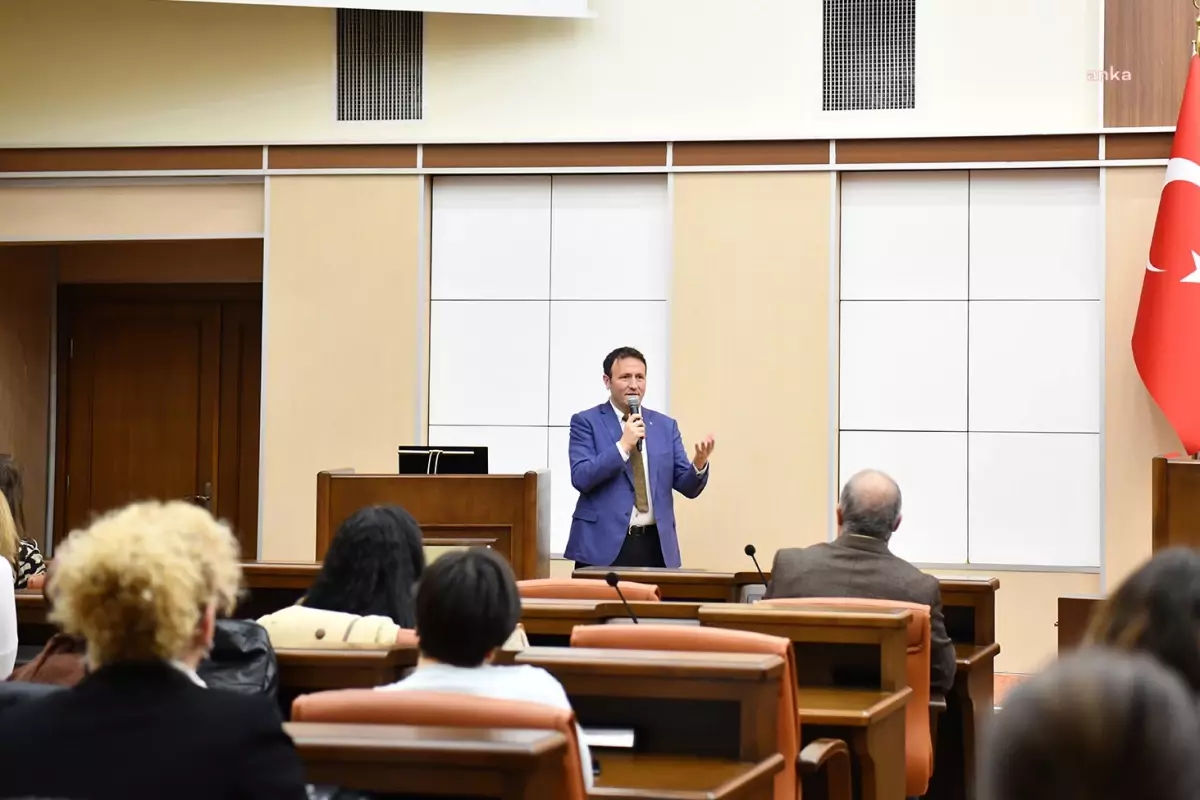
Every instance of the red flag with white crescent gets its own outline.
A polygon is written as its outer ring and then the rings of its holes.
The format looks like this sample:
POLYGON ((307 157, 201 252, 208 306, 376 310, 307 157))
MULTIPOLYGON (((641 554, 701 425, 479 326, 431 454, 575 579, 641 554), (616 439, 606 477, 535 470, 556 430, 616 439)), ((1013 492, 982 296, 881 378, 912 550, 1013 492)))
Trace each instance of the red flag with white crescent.
POLYGON ((1144 384, 1176 432, 1189 455, 1200 452, 1200 57, 1192 57, 1161 197, 1132 338, 1133 359, 1144 384))

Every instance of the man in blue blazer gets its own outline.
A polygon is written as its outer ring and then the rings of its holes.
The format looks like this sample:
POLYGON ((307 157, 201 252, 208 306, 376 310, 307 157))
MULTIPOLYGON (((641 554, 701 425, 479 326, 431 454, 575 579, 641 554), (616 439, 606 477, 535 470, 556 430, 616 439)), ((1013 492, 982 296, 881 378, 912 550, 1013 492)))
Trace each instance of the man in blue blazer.
POLYGON ((695 445, 693 458, 689 461, 675 420, 663 414, 640 408, 645 391, 646 358, 635 348, 620 347, 603 359, 603 381, 610 394, 607 401, 571 417, 569 447, 572 486, 580 492, 564 556, 574 560, 576 568, 595 566, 677 567, 681 564, 674 514, 672 489, 691 499, 701 494, 707 483, 714 440, 711 434, 695 445), (630 413, 631 404, 642 413, 630 413))

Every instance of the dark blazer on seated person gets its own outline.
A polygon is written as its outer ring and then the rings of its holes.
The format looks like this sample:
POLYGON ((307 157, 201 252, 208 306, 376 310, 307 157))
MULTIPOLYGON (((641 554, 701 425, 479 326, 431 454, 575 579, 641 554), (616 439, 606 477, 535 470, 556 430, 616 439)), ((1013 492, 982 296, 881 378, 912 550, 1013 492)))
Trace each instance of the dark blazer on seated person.
POLYGON ((874 537, 856 534, 842 534, 835 542, 778 550, 774 560, 771 579, 763 598, 844 597, 903 601, 929 605, 931 621, 931 691, 945 695, 953 685, 956 663, 954 648, 945 628, 939 582, 935 577, 922 572, 905 560, 891 553, 886 542, 874 537))
POLYGON ((165 662, 110 664, 88 675, 76 686, 0 712, 0 798, 44 797, 59 800, 251 800, 305 800, 303 766, 271 698, 202 688, 188 674, 165 662))

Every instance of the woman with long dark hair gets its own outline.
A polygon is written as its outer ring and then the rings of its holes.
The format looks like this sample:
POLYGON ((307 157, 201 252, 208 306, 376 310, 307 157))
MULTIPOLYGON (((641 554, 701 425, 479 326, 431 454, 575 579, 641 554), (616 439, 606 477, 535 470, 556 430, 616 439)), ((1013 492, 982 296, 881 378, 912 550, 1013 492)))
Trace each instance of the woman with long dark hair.
POLYGON ((24 490, 21 470, 14 458, 7 454, 0 454, 0 491, 7 503, 16 527, 18 542, 18 550, 14 562, 14 586, 18 589, 26 588, 30 578, 46 571, 43 557, 35 541, 27 537, 24 509, 24 490))
POLYGON ((414 518, 400 506, 366 506, 340 524, 310 591, 297 605, 263 617, 259 621, 267 630, 275 647, 386 647, 394 644, 400 630, 414 628, 414 589, 425 567, 420 527, 414 518))

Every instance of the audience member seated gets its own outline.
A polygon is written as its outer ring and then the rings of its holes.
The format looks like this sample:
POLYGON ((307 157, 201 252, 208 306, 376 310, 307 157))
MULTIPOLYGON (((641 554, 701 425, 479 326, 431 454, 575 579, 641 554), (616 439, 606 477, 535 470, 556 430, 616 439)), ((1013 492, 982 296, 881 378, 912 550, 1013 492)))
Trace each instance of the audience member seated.
POLYGON ((0 492, 0 680, 5 679, 12 673, 15 663, 18 645, 16 606, 14 587, 19 547, 19 539, 15 522, 6 498, 0 492))
POLYGON ((901 492, 894 480, 882 472, 867 470, 852 476, 842 489, 837 512, 840 534, 836 541, 799 548, 782 549, 777 552, 772 568, 772 578, 762 599, 805 597, 841 597, 905 601, 929 606, 931 634, 931 691, 945 695, 952 687, 956 669, 954 647, 946 632, 939 581, 890 552, 888 542, 901 523, 901 492))
POLYGON ((1200 797, 1200 723, 1192 696, 1178 676, 1145 655, 1085 648, 1052 664, 1045 671, 1022 682, 1006 699, 1003 711, 997 714, 984 747, 980 795, 982 800, 1189 800, 1200 797))
POLYGON ((1200 693, 1200 554, 1189 548, 1172 548, 1160 552, 1126 579, 1102 604, 1093 616, 1084 642, 1122 650, 1146 652, 1177 672, 1187 682, 1194 693, 1200 693))
POLYGON ((16 524, 19 546, 16 562, 15 585, 17 589, 26 589, 32 576, 43 574, 46 570, 44 560, 36 542, 27 536, 23 502, 23 483, 21 471, 16 461, 9 454, 0 454, 0 493, 7 502, 16 524))
MULTIPOLYGON (((469 694, 508 700, 526 701, 568 709, 572 708, 560 682, 543 669, 527 665, 497 666, 491 663, 498 649, 514 634, 521 614, 521 602, 513 572, 507 561, 488 548, 480 547, 446 553, 430 565, 420 583, 416 594, 416 627, 421 655, 415 672, 398 682, 378 689, 382 691, 409 690, 469 694)), ((591 786, 592 770, 590 753, 580 730, 580 754, 585 781, 591 786)))
POLYGON ((0 720, 0 797, 86 798, 96 800, 259 798, 305 800, 303 766, 270 698, 207 689, 196 673, 197 665, 211 644, 218 610, 232 611, 241 579, 237 543, 227 526, 217 523, 206 511, 185 502, 135 504, 100 518, 86 530, 74 532, 61 547, 48 590, 52 600, 51 619, 67 633, 85 638, 90 671, 76 686, 10 709, 0 720))
POLYGON ((359 510, 340 525, 310 590, 297 605, 267 615, 257 620, 266 628, 274 648, 387 648, 395 643, 400 630, 414 628, 413 591, 425 567, 421 530, 415 519, 400 506, 373 506, 359 510))

